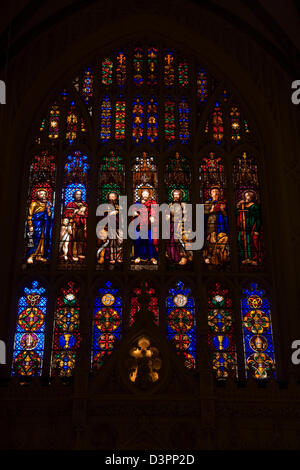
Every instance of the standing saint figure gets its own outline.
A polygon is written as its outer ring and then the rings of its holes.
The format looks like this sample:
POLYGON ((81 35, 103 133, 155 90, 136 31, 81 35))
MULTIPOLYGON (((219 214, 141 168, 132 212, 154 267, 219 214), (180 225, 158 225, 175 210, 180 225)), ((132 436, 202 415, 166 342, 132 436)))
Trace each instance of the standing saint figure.
MULTIPOLYGON (((154 234, 152 239, 151 225, 151 221, 156 227, 155 220, 155 213, 156 215, 155 206, 157 205, 156 201, 152 199, 150 189, 144 188, 141 191, 140 200, 134 204, 140 204, 145 206, 147 210, 147 220, 144 220, 143 212, 140 213, 140 219, 142 224, 147 224, 148 228, 148 239, 142 239, 139 234, 138 229, 136 232, 136 238, 134 241, 134 264, 140 264, 142 260, 144 262, 150 262, 155 265, 157 264, 158 256, 158 239, 157 241, 158 234, 154 234)), ((138 216, 138 213, 134 214, 138 216)))
POLYGON ((48 190, 43 188, 38 188, 35 192, 34 200, 31 202, 28 213, 27 224, 28 233, 27 231, 28 240, 27 251, 26 255, 28 264, 33 264, 35 260, 44 263, 49 259, 51 244, 52 222, 52 204, 47 200, 48 196, 48 190))
POLYGON ((188 261, 192 261, 192 251, 188 249, 188 243, 186 235, 188 235, 184 231, 184 222, 187 216, 186 211, 186 203, 182 202, 183 197, 184 195, 182 189, 174 189, 171 193, 172 201, 169 205, 170 211, 170 238, 166 242, 166 254, 169 261, 181 265, 185 265, 188 261), (180 234, 180 238, 175 238, 175 234, 180 234), (178 221, 176 215, 178 214, 178 221))
POLYGON ((82 199, 82 190, 75 190, 73 194, 73 200, 66 205, 63 216, 62 225, 66 228, 60 231, 64 233, 68 243, 68 257, 66 254, 66 248, 63 244, 61 248, 65 261, 71 257, 73 261, 77 262, 81 260, 85 259, 87 235, 87 228, 88 206, 82 199))
POLYGON ((113 223, 110 225, 116 227, 116 233, 114 234, 115 238, 111 237, 111 235, 108 230, 104 230, 101 235, 102 239, 102 245, 98 248, 97 253, 97 261, 99 264, 110 263, 108 264, 122 263, 123 259, 123 235, 119 227, 119 197, 118 193, 114 192, 109 192, 107 195, 107 202, 115 208, 108 212, 108 227, 110 226, 109 219, 110 217, 115 218, 115 224, 113 223))
POLYGON ((206 264, 221 265, 229 261, 228 229, 228 222, 226 202, 221 197, 220 188, 215 187, 210 190, 210 198, 206 201, 204 206, 205 222, 205 241, 203 253, 204 259, 206 264))
POLYGON ((242 262, 242 264, 249 264, 256 265, 261 262, 261 257, 260 255, 261 251, 260 247, 261 221, 260 208, 256 200, 256 192, 253 190, 247 190, 243 192, 243 199, 237 203, 237 219, 238 239, 239 251, 242 262))

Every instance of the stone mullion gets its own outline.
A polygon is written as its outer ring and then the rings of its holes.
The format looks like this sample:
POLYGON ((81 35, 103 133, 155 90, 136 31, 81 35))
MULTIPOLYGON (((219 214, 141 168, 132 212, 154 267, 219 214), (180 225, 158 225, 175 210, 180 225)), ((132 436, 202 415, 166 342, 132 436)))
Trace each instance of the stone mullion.
MULTIPOLYGON (((238 378, 243 379, 245 378, 243 343, 243 335, 240 311, 240 297, 239 274, 239 259, 237 239, 237 232, 235 206, 236 208, 234 178, 234 157, 235 159, 234 147, 230 140, 229 117, 226 121, 227 129, 226 127, 225 142, 226 152, 223 153, 226 180, 228 213, 229 237, 230 261, 231 271, 234 277, 233 280, 234 290, 230 289, 233 304, 232 309, 234 331, 234 335, 236 347, 237 358, 238 378)), ((230 287, 227 283, 226 287, 230 287)))
POLYGON ((240 301, 241 293, 241 286, 239 281, 236 276, 233 282, 235 290, 231 291, 232 303, 232 311, 234 332, 234 336, 235 340, 237 357, 238 377, 239 380, 245 380, 246 376, 244 357, 243 329, 243 323, 241 315, 241 305, 240 301))
POLYGON ((59 246, 60 236, 61 214, 61 206, 63 202, 62 197, 62 191, 64 183, 64 166, 66 154, 64 143, 64 138, 66 129, 65 125, 66 115, 66 107, 60 117, 64 117, 64 123, 60 123, 60 134, 58 146, 56 154, 57 156, 57 172, 56 177, 55 200, 55 205, 53 217, 53 236, 52 246, 50 266, 50 270, 51 278, 56 278, 57 274, 57 270, 59 263, 59 246))
POLYGON ((227 152, 222 154, 225 169, 226 185, 226 192, 225 196, 227 199, 227 211, 228 215, 229 237, 230 261, 231 271, 236 277, 239 272, 239 261, 237 241, 237 232, 236 221, 235 206, 236 208, 235 194, 233 178, 234 161, 232 151, 232 149, 227 152))
POLYGON ((48 378, 51 374, 51 366, 52 348, 54 327, 56 306, 56 303, 58 291, 57 291, 52 282, 52 285, 49 285, 46 291, 47 299, 47 311, 45 321, 44 346, 43 364, 42 371, 42 378, 48 378))

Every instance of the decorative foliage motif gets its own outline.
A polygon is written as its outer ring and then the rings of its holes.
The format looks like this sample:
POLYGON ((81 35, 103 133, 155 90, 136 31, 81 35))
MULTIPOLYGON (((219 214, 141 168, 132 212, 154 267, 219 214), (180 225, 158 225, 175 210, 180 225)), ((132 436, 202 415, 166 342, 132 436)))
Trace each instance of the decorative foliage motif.
POLYGON ((193 297, 191 295, 191 289, 185 288, 183 282, 180 281, 176 283, 175 289, 170 289, 166 304, 167 306, 167 313, 168 335, 169 340, 173 341, 177 353, 183 356, 185 365, 188 369, 192 369, 196 367, 196 352, 195 329, 195 306, 193 297))
POLYGON ((159 321, 159 311, 158 298, 155 290, 148 281, 144 281, 146 282, 141 282, 139 287, 135 287, 133 290, 133 294, 130 301, 130 312, 129 325, 131 326, 134 324, 137 312, 139 312, 141 308, 141 296, 146 295, 148 296, 149 300, 147 303, 147 309, 152 316, 154 324, 158 327, 159 321))
POLYGON ((188 86, 189 81, 188 78, 188 65, 186 61, 182 61, 184 62, 180 62, 178 66, 178 82, 181 87, 185 87, 188 86))
POLYGON ((186 144, 189 140, 190 135, 189 126, 189 116, 190 112, 189 107, 187 100, 183 97, 179 104, 179 139, 182 144, 186 144))
POLYGON ((148 49, 147 57, 148 71, 148 75, 147 84, 151 87, 156 86, 157 84, 157 57, 158 53, 156 48, 153 47, 148 49))
POLYGON ((208 343, 213 353, 212 356, 212 364, 215 375, 217 379, 225 379, 230 376, 234 378, 237 374, 237 362, 236 349, 234 335, 232 308, 232 301, 228 289, 219 283, 216 283, 214 287, 208 291, 208 306, 209 310, 208 315, 208 324, 209 328, 208 343))
POLYGON ((101 108, 100 129, 100 137, 102 142, 104 143, 108 141, 111 137, 111 128, 112 110, 110 98, 107 96, 105 96, 102 101, 101 108))
POLYGON ((85 264, 87 241, 87 219, 88 215, 87 194, 87 181, 89 166, 86 156, 79 151, 76 151, 67 157, 64 170, 64 182, 62 198, 63 201, 61 211, 62 216, 60 232, 59 255, 61 266, 66 267, 74 266, 74 264, 78 266, 85 264))
POLYGON ((56 170, 55 157, 48 152, 44 151, 34 157, 33 161, 30 167, 28 200, 27 205, 27 217, 25 230, 26 242, 26 257, 27 265, 31 265, 37 263, 46 263, 50 257, 52 237, 53 215, 53 208, 55 197, 55 186, 56 170))
POLYGON ((144 115, 143 108, 143 102, 141 98, 137 96, 133 103, 133 123, 132 136, 135 143, 139 143, 143 136, 143 119, 144 115))
POLYGON ((18 307, 18 313, 15 336, 13 358, 12 375, 27 377, 40 376, 43 362, 44 346, 45 321, 47 306, 47 299, 44 287, 40 286, 37 281, 33 281, 31 288, 25 287, 23 295, 19 298, 18 307))
POLYGON ((71 146, 76 140, 78 141, 80 135, 84 136, 86 131, 84 121, 82 117, 80 117, 76 106, 74 101, 72 101, 67 112, 66 121, 66 139, 71 146))
POLYGON ((123 141, 125 138, 125 127, 126 107, 126 101, 121 99, 116 101, 115 120, 115 139, 118 141, 123 141))
POLYGON ((165 86, 170 87, 174 85, 174 73, 175 75, 174 66, 174 57, 173 52, 169 51, 165 54, 164 59, 164 80, 165 86))
POLYGON ((226 265, 229 261, 229 239, 228 216, 227 202, 225 197, 226 181, 222 157, 217 157, 212 151, 208 157, 204 157, 201 162, 200 171, 201 197, 204 203, 205 223, 205 240, 203 254, 206 265, 215 267, 226 265))
POLYGON ((236 209, 239 255, 241 264, 244 268, 248 268, 252 266, 262 266, 264 258, 263 233, 260 203, 258 172, 258 168, 255 159, 244 152, 241 157, 237 157, 234 167, 234 178, 236 202, 236 209))
POLYGON ((175 102, 169 99, 165 101, 165 138, 167 142, 172 143, 175 141, 175 102))
POLYGON ((212 114, 212 134, 213 140, 217 142, 217 144, 219 144, 223 141, 224 135, 223 114, 220 106, 219 103, 216 103, 214 110, 212 114))
POLYGON ((80 344, 80 333, 79 329, 80 325, 80 320, 79 316, 80 312, 79 305, 79 288, 73 282, 69 282, 64 288, 63 287, 57 300, 55 316, 51 364, 51 376, 69 377, 73 375, 76 361, 76 353, 80 344))
POLYGON ((270 304, 265 294, 265 291, 259 288, 257 284, 253 283, 249 287, 243 291, 241 302, 241 308, 243 327, 244 341, 245 363, 247 376, 251 375, 257 379, 265 379, 275 375, 275 360, 272 331, 271 312, 270 304))
POLYGON ((152 97, 148 102, 147 107, 146 121, 147 129, 147 139, 151 142, 149 143, 153 143, 157 140, 158 136, 158 105, 156 99, 152 97))
POLYGON ((118 289, 112 288, 111 282, 106 282, 105 287, 98 289, 98 295, 95 300, 94 309, 93 335, 91 365, 93 370, 97 370, 101 368, 106 357, 112 353, 115 347, 116 342, 120 340, 121 336, 122 303, 122 301, 118 289))
POLYGON ((82 87, 81 91, 84 101, 90 110, 91 110, 90 105, 91 107, 93 96, 93 73, 90 67, 88 67, 84 72, 82 79, 82 87))
POLYGON ((126 82, 126 57, 124 53, 123 52, 119 52, 117 56, 116 75, 116 81, 118 86, 120 87, 124 87, 126 82))
POLYGON ((133 80, 135 84, 135 85, 140 86, 143 84, 143 50, 140 48, 135 48, 134 52, 133 61, 133 65, 134 71, 133 80))
POLYGON ((113 63, 110 58, 104 58, 102 62, 102 71, 101 75, 102 75, 101 81, 103 85, 108 86, 112 84, 113 68, 113 63))
POLYGON ((240 113, 237 106, 233 105, 230 111, 230 116, 231 136, 231 140, 235 142, 239 142, 241 138, 241 134, 240 113))
POLYGON ((52 142, 53 141, 57 140, 59 137, 59 133, 60 113, 60 109, 56 102, 54 103, 50 110, 49 127, 49 138, 52 142))
POLYGON ((204 103, 207 101, 208 91, 208 82, 206 72, 202 69, 198 72, 197 79, 197 97, 200 103, 204 103))

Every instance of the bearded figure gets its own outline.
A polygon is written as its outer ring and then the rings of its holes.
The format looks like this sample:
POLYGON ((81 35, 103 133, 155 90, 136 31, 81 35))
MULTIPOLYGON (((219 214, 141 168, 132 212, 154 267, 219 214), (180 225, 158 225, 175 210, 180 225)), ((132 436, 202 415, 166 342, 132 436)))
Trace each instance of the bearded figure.
POLYGON ((146 239, 141 238, 139 231, 137 229, 136 231, 134 243, 134 255, 133 259, 135 264, 139 264, 142 262, 149 263, 156 265, 158 258, 158 236, 154 228, 154 235, 152 235, 151 227, 151 223, 153 223, 155 228, 155 216, 156 212, 155 207, 157 205, 156 201, 152 199, 150 190, 143 188, 141 192, 140 200, 134 204, 143 205, 147 210, 146 214, 142 210, 140 216, 141 225, 148 227, 148 238, 146 239))
POLYGON ((52 206, 48 199, 48 191, 42 187, 36 190, 34 199, 31 203, 29 208, 27 220, 27 234, 28 238, 27 251, 26 255, 28 264, 33 264, 35 261, 45 263, 49 258, 51 245, 52 223, 52 206))
POLYGON ((108 192, 107 199, 108 203, 112 206, 112 210, 108 211, 108 227, 112 226, 117 228, 113 238, 108 230, 104 230, 101 235, 102 240, 102 244, 97 252, 97 261, 99 265, 106 264, 110 264, 121 263, 123 260, 123 239, 122 234, 119 227, 119 195, 115 192, 108 192), (114 218, 113 224, 110 224, 109 219, 114 218))
POLYGON ((204 259, 206 264, 217 265, 222 265, 229 261, 228 229, 228 225, 227 206, 226 201, 221 198, 220 188, 216 187, 210 190, 210 198, 206 201, 204 206, 205 222, 205 240, 203 253, 204 259))
POLYGON ((186 205, 182 200, 184 195, 182 190, 176 189, 171 192, 172 197, 172 201, 169 205, 170 211, 170 239, 166 241, 166 255, 168 260, 172 263, 182 265, 188 264, 186 263, 192 260, 192 251, 188 249, 188 240, 187 234, 184 229, 184 222, 187 216, 186 205))
MULTIPOLYGON (((82 190, 76 190, 73 194, 73 201, 67 203, 63 216, 61 232, 63 231, 65 239, 63 240, 68 242, 68 250, 63 244, 61 247, 61 254, 65 261, 72 259, 73 262, 83 261, 86 255, 87 237, 87 228, 88 206, 82 199, 82 190), (65 230, 62 230, 64 226, 65 230)), ((63 241, 61 237, 61 242, 63 241)))

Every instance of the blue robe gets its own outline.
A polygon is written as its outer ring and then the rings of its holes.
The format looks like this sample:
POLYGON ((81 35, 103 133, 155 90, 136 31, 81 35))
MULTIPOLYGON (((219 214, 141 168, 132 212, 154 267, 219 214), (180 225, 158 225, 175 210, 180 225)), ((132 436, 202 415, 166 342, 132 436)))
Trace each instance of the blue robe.
MULTIPOLYGON (((154 240, 152 237, 150 221, 151 204, 157 204, 153 201, 148 201, 143 205, 147 208, 148 214, 148 239, 141 239, 137 234, 137 239, 134 242, 134 258, 140 258, 144 261, 147 261, 151 259, 158 259, 157 240, 154 240)), ((143 204, 139 202, 136 202, 136 204, 143 204)), ((136 234, 139 232, 136 228, 136 234)))
MULTIPOLYGON (((50 215, 48 215, 47 207, 45 207, 45 210, 40 212, 35 212, 32 216, 32 225, 34 230, 32 235, 33 243, 33 247, 28 247, 27 252, 27 257, 29 257, 37 252, 40 241, 41 241, 43 248, 43 253, 41 256, 46 259, 49 259, 50 255, 51 244, 52 224, 52 207, 51 210, 50 215)), ((29 232, 28 223, 27 225, 27 232, 29 232)), ((36 255, 40 256, 40 249, 38 254, 36 255)))

